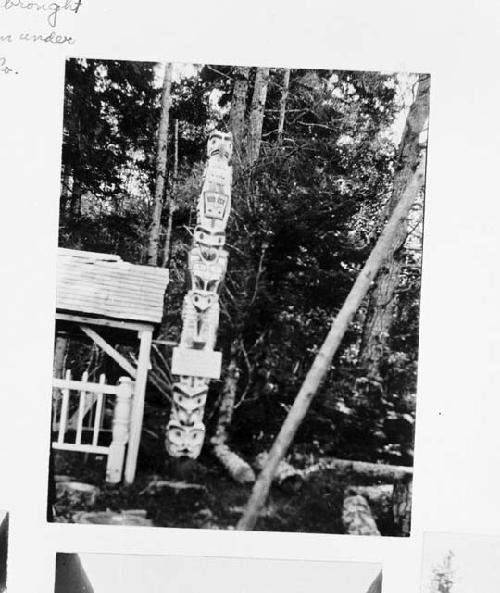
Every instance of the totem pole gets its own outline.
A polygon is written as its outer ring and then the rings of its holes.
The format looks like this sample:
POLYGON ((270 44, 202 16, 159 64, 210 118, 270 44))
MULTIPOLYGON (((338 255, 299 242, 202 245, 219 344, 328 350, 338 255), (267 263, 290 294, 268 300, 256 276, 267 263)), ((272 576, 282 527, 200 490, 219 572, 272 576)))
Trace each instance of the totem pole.
POLYGON ((170 418, 167 428, 166 446, 169 456, 198 458, 204 441, 205 429, 203 421, 205 403, 210 379, 219 379, 221 370, 221 353, 214 350, 219 320, 219 289, 227 268, 228 254, 224 248, 226 227, 231 207, 231 188, 232 170, 229 164, 232 151, 232 135, 215 131, 210 134, 207 145, 207 162, 203 178, 202 190, 197 206, 197 222, 194 232, 194 238, 188 261, 189 289, 183 300, 182 317, 183 324, 179 346, 173 349, 171 372, 179 378, 173 385, 173 400, 170 418))

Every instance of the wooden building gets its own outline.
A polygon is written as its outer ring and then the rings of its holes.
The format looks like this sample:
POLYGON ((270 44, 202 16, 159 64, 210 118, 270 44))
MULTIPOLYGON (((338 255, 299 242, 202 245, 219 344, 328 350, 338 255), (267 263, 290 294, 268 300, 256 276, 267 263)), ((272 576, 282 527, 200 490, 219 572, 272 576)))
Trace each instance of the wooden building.
POLYGON ((109 481, 115 482, 121 480, 121 466, 125 457, 125 482, 130 483, 134 481, 142 426, 145 393, 153 332, 162 319, 165 293, 169 278, 168 270, 124 262, 118 256, 59 248, 58 253, 57 270, 56 317, 56 336, 54 362, 53 397, 59 401, 58 418, 54 418, 53 427, 57 428, 57 437, 51 444, 56 449, 106 454, 111 465, 109 481), (83 333, 125 372, 119 386, 106 384, 105 378, 92 383, 83 375, 80 381, 72 378, 70 369, 62 369, 68 336, 83 333), (99 446, 100 415, 102 415, 102 399, 108 396, 116 397, 116 412, 113 422, 113 442, 109 448, 99 446), (65 435, 69 421, 70 401, 77 392, 76 439, 73 443, 66 442, 65 435), (131 360, 117 350, 116 344, 139 345, 137 360, 131 360), (93 417, 91 429, 95 431, 90 443, 82 442, 82 429, 89 416, 93 417))

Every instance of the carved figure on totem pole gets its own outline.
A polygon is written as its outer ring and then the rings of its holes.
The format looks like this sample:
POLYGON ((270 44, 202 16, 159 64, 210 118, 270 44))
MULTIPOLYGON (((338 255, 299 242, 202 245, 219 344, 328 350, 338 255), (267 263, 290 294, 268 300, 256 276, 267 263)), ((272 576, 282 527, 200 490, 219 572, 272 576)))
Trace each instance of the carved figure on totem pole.
POLYGON ((168 454, 174 457, 188 457, 195 458, 199 456, 203 444, 205 433, 205 427, 202 422, 191 426, 184 426, 170 419, 167 428, 167 433, 166 446, 168 454))
POLYGON ((226 228, 231 208, 231 194, 232 172, 229 162, 232 154, 232 135, 216 131, 210 134, 207 144, 207 164, 204 172, 202 189, 197 205, 197 216, 193 245, 189 253, 188 264, 189 289, 183 300, 182 317, 183 323, 179 347, 175 349, 171 373, 182 375, 173 385, 173 400, 170 418, 167 428, 166 447, 169 454, 175 457, 185 456, 195 458, 199 455, 203 444, 205 432, 203 417, 210 377, 217 378, 220 374, 220 354, 214 351, 219 320, 219 291, 227 269, 228 253, 224 249, 226 228), (187 376, 182 374, 199 367, 200 376, 187 376), (190 364, 181 363, 181 358, 190 364))
POLYGON ((184 298, 182 312, 183 325, 181 336, 180 345, 184 347, 199 349, 214 349, 219 318, 219 309, 218 294, 191 290, 184 298))

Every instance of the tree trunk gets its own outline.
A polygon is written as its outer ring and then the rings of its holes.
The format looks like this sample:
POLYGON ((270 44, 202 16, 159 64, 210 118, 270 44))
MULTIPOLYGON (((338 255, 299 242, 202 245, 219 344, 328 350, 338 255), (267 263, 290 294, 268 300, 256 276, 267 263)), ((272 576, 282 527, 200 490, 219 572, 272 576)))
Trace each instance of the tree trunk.
MULTIPOLYGON (((246 97, 248 86, 249 68, 237 68, 235 72, 235 79, 232 98, 230 118, 231 131, 233 135, 233 146, 235 153, 240 157, 235 161, 239 165, 243 159, 248 164, 249 155, 252 155, 252 165, 258 157, 260 148, 260 142, 269 75, 269 68, 258 68, 257 71, 252 103, 247 125, 245 127, 245 117, 246 97), (245 128, 247 132, 245 137, 245 128)), ((255 475, 250 465, 235 453, 228 448, 228 431, 232 418, 239 375, 238 362, 240 351, 239 339, 234 339, 231 348, 231 358, 222 389, 222 396, 219 411, 218 422, 215 435, 211 440, 214 454, 228 471, 232 478, 240 482, 255 482, 255 475)))
POLYGON ((236 67, 234 71, 234 82, 230 114, 230 127, 233 138, 233 153, 236 158, 233 158, 234 164, 241 165, 244 159, 244 151, 243 142, 245 131, 245 121, 246 99, 248 88, 248 82, 250 69, 247 67, 236 67))
POLYGON ((231 423, 234 407, 236 392, 239 376, 238 360, 239 348, 234 342, 231 348, 231 356, 222 390, 222 396, 219 411, 218 423, 215 434, 211 440, 214 454, 225 468, 233 479, 238 482, 255 482, 255 475, 249 464, 247 463, 235 453, 230 450, 227 444, 228 438, 228 430, 231 423))
POLYGON ((322 458, 316 463, 303 470, 304 476, 321 471, 326 471, 330 470, 344 474, 354 474, 361 476, 365 479, 376 480, 383 482, 391 482, 401 480, 411 480, 413 473, 413 468, 404 466, 394 466, 386 464, 381 464, 362 461, 356 461, 333 458, 322 458))
POLYGON ((72 187, 71 198, 71 216, 73 220, 78 220, 81 218, 82 198, 82 187, 80 181, 76 178, 74 178, 72 187))
POLYGON ((312 401, 331 366, 331 362, 353 317, 366 295, 372 282, 389 251, 401 220, 406 219, 417 195, 422 190, 424 179, 424 158, 422 157, 419 165, 386 226, 380 236, 365 265, 358 276, 342 307, 333 322, 331 328, 310 369, 271 449, 267 463, 258 478, 244 513, 237 526, 238 530, 250 530, 254 528, 259 514, 265 503, 277 466, 286 453, 312 401))
POLYGON ((290 74, 290 69, 285 69, 283 77, 283 81, 282 92, 280 102, 280 114, 278 126, 278 143, 281 144, 282 142, 282 137, 284 129, 284 125, 286 112, 286 104, 289 90, 290 74))
MULTIPOLYGON (((370 295, 359 360, 359 367, 366 370, 366 376, 373 381, 380 381, 380 367, 386 352, 387 344, 394 318, 396 301, 396 294, 404 261, 403 247, 406 240, 408 220, 402 220, 395 233, 388 253, 378 273, 375 286, 370 295)), ((430 77, 421 74, 416 98, 409 111, 404 132, 399 146, 392 194, 386 211, 390 216, 411 180, 419 159, 420 149, 419 137, 425 126, 429 110, 429 93, 430 77)))
POLYGON ((264 117, 264 113, 267 95, 269 80, 269 68, 257 68, 250 112, 248 120, 247 135, 247 164, 249 167, 253 166, 258 158, 260 150, 264 117))
POLYGON ((161 111, 158 135, 156 166, 156 174, 154 208, 153 218, 150 230, 148 247, 147 252, 147 264, 155 267, 158 263, 159 242, 161 227, 161 218, 163 207, 163 203, 166 180, 167 162, 168 132, 169 124, 170 94, 172 75, 172 63, 166 65, 163 85, 161 103, 161 111))
POLYGON ((175 209, 175 193, 177 185, 178 169, 178 121, 176 118, 174 125, 174 157, 173 174, 172 185, 169 193, 168 208, 168 220, 164 246, 162 267, 165 268, 169 266, 170 258, 171 240, 173 221, 173 217, 175 209))
POLYGON ((406 476, 395 481, 393 495, 393 509, 394 523, 400 530, 402 535, 406 537, 410 536, 412 499, 412 481, 411 476, 406 476))
POLYGON ((61 178, 61 195, 60 212, 66 215, 71 209, 71 200, 72 178, 72 174, 71 170, 69 166, 65 166, 62 173, 61 178))

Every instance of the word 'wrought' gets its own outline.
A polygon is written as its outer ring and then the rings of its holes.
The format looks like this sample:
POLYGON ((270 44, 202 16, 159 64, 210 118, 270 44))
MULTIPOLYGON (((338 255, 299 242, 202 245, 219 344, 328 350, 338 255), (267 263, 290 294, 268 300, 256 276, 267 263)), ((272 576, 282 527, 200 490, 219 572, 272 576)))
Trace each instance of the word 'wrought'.
POLYGON ((219 290, 227 269, 228 253, 225 249, 225 232, 231 208, 231 192, 232 170, 229 164, 232 152, 232 135, 215 131, 210 134, 207 145, 207 160, 202 189, 197 206, 197 217, 193 243, 188 260, 188 271, 189 289, 184 298, 182 310, 183 324, 179 346, 173 349, 172 374, 178 376, 178 381, 174 383, 172 408, 167 428, 166 447, 169 455, 176 457, 184 456, 194 458, 199 456, 204 441, 205 431, 203 416, 210 379, 219 379, 221 370, 221 354, 214 350, 219 322, 219 290))

